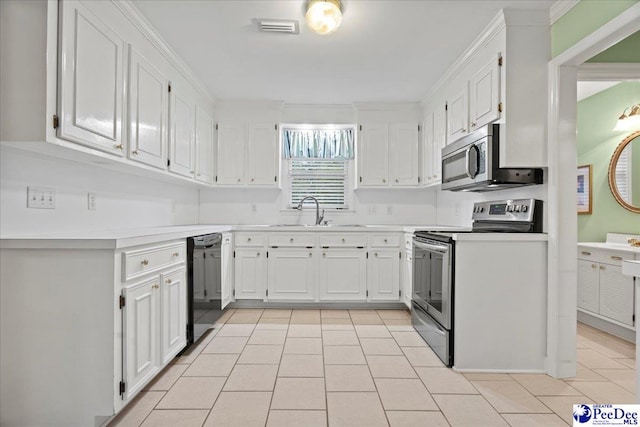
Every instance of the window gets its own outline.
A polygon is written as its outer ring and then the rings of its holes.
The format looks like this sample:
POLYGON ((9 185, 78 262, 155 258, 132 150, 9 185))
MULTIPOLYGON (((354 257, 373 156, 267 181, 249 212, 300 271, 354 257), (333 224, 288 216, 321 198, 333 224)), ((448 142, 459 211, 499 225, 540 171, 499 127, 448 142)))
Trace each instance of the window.
MULTIPOLYGON (((353 126, 325 126, 283 126, 282 135, 283 171, 286 178, 284 185, 286 192, 286 209, 296 208, 301 200, 307 196, 316 197, 322 209, 333 209, 340 210, 349 208, 351 189, 353 188, 351 166, 354 157, 353 140, 355 131, 353 126)), ((304 203, 315 204, 310 199, 304 203)))

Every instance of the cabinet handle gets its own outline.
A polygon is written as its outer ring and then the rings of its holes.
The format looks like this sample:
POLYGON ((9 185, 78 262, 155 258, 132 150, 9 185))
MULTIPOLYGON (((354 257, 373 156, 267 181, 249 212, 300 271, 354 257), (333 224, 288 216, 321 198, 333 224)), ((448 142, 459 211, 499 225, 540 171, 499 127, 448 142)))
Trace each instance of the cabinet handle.
POLYGON ((601 270, 605 270, 605 266, 602 266, 601 264, 600 269, 601 270))
POLYGON ((384 243, 388 243, 388 239, 384 239, 384 243))
POLYGON ((254 178, 251 178, 251 182, 254 182, 254 178))
POLYGON ((310 251, 309 256, 310 257, 312 257, 312 253, 310 251))
POLYGON ((590 256, 591 254, 591 253, 586 251, 582 251, 581 254, 583 255, 590 256))
POLYGON ((145 259, 141 261, 141 264, 146 266, 147 265, 149 264, 149 260, 145 259))
POLYGON ((237 182, 241 182, 241 179, 239 178, 238 177, 237 182))
POLYGON ((154 284, 153 286, 152 284, 152 288, 157 289, 159 288, 159 285, 158 284, 154 284))
POLYGON ((475 122, 471 122, 471 127, 475 127, 476 125, 476 123, 475 122))
POLYGON ((179 252, 174 252, 172 255, 172 256, 177 257, 179 256, 179 252))
POLYGON ((290 243, 293 243, 294 241, 294 240, 292 237, 290 240, 290 243))
POLYGON ((461 131, 462 132, 466 132, 466 129, 462 128, 461 131))
POLYGON ((116 144, 118 145, 114 145, 115 150, 116 149, 123 150, 123 144, 116 144))
POLYGON ((622 261, 623 259, 622 257, 618 256, 611 256, 611 259, 616 260, 622 261))
POLYGON ((400 181, 397 179, 395 179, 395 182, 397 183, 400 181))
POLYGON ((257 256, 259 257, 260 256, 260 252, 257 252, 257 256))
POLYGON ((385 183, 386 183, 386 179, 383 179, 382 182, 385 183))
POLYGON ((166 282, 167 284, 171 284, 172 283, 172 279, 167 279, 166 282))
POLYGON ((138 155, 139 153, 139 151, 137 150, 135 150, 133 151, 132 152, 133 155, 138 155))
POLYGON ((345 243, 346 241, 343 237, 341 240, 342 243, 345 243))
POLYGON ((321 256, 326 257, 326 253, 322 253, 324 254, 321 256))
POLYGON ((373 254, 376 256, 374 257, 378 257, 378 253, 373 254))
POLYGON ((196 176, 201 176, 201 173, 197 173, 196 176))
POLYGON ((591 264, 591 267, 595 269, 596 268, 596 264, 591 264))
POLYGON ((251 238, 247 238, 247 242, 251 242, 251 238))

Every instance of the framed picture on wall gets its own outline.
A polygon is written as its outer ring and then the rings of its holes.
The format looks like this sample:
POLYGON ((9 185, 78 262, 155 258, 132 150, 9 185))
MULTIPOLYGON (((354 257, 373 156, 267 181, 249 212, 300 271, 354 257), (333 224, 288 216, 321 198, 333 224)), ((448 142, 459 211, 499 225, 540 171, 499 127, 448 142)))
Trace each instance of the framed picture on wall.
POLYGON ((577 214, 592 214, 592 164, 586 165, 578 166, 577 171, 577 214))

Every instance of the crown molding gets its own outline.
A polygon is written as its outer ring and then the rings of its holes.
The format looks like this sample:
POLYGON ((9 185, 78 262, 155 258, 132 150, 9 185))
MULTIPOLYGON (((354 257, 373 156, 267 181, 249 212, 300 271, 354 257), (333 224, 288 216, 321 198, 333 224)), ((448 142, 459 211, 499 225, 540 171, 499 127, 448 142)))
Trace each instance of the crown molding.
POLYGON ((550 25, 554 24, 557 21, 579 3, 580 0, 559 0, 551 6, 549 13, 549 21, 550 25))
POLYGON ((622 81, 629 80, 636 80, 640 81, 640 63, 585 63, 577 68, 577 81, 599 81, 618 80, 622 81))
POLYGON ((203 82, 195 76, 191 70, 178 54, 167 44, 163 38, 130 0, 111 0, 114 5, 161 53, 164 56, 173 64, 184 77, 213 103, 215 103, 215 98, 203 82))

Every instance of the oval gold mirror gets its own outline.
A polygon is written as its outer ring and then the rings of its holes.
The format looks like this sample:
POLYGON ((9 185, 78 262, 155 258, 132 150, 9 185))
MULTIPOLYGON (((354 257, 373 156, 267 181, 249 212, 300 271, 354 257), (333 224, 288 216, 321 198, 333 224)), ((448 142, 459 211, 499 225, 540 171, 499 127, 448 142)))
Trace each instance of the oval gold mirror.
POLYGON ((640 130, 626 137, 618 146, 613 154, 609 165, 608 174, 608 178, 609 186, 614 197, 618 203, 626 209, 633 212, 640 213, 640 130))

